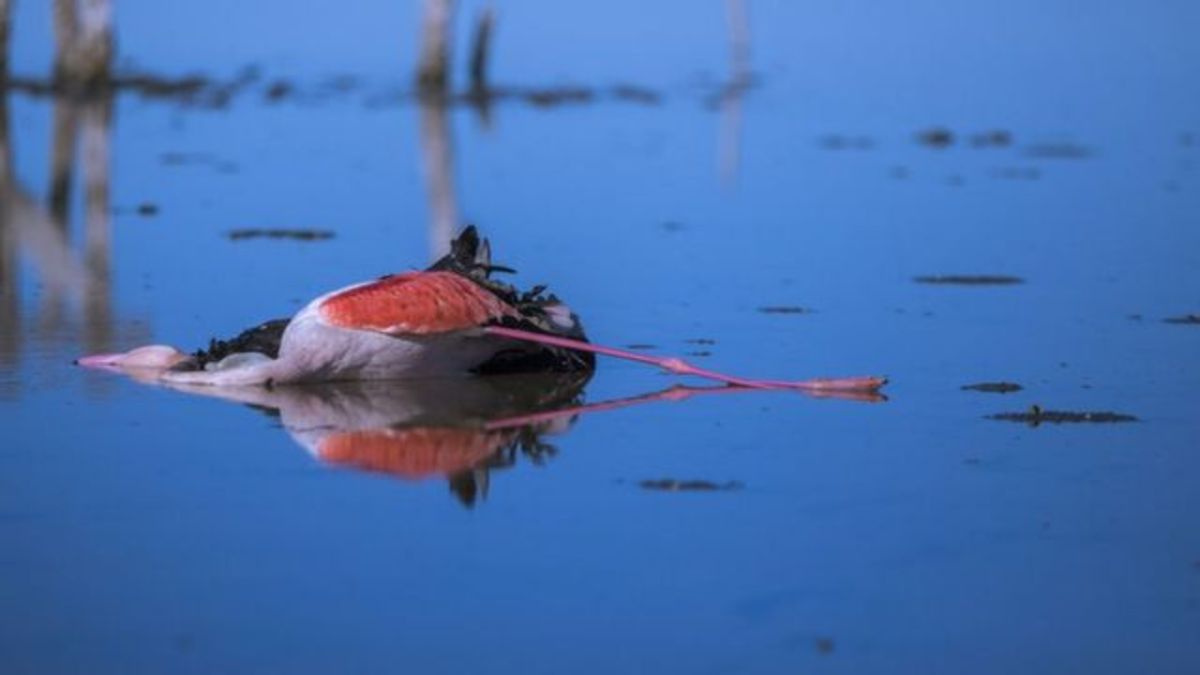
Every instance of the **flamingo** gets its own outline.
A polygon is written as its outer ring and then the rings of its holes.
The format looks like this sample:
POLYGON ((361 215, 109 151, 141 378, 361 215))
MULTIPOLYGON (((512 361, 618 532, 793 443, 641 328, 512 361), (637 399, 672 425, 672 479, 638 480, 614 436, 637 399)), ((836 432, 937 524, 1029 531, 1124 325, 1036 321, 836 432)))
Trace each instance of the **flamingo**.
POLYGON ((81 366, 123 371, 141 379, 176 385, 267 386, 310 382, 384 380, 539 371, 566 372, 593 370, 597 354, 658 366, 674 374, 697 376, 739 387, 769 389, 797 389, 810 392, 877 392, 887 381, 880 377, 821 378, 797 381, 750 379, 701 369, 678 358, 653 356, 590 343, 575 312, 540 285, 525 293, 492 277, 493 272, 513 270, 491 264, 491 245, 470 225, 452 242, 450 252, 424 271, 409 271, 338 289, 312 300, 291 319, 265 322, 228 341, 213 341, 208 348, 189 355, 171 346, 150 345, 122 353, 85 356, 76 361, 81 366))

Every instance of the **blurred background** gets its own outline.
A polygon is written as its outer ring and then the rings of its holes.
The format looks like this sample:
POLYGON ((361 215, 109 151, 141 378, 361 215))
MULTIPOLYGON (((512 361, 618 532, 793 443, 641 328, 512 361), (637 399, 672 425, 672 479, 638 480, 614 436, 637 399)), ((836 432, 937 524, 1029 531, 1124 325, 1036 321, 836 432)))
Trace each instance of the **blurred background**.
POLYGON ((1200 292, 1200 5, 1183 1, 899 3, 740 0, 568 3, 543 0, 191 1, 0 0, 0 605, 0 670, 16 673, 390 670, 776 672, 788 671, 1193 672, 1200 666, 1200 536, 1196 535, 1200 292), (429 263, 464 223, 477 223, 522 287, 544 282, 574 307, 597 342, 684 356, 707 368, 770 377, 887 373, 888 402, 822 401, 770 393, 706 396, 580 417, 519 439, 480 431, 478 419, 553 405, 640 397, 674 381, 633 364, 603 362, 591 383, 556 383, 553 396, 390 390, 221 402, 75 370, 74 357, 157 341, 191 349, 294 310, 330 288, 429 263), (312 450, 300 427, 343 424, 346 409, 392 430, 445 425, 474 434, 451 454, 339 460, 312 450), (1094 412, 1138 420, 1096 424, 1094 412))

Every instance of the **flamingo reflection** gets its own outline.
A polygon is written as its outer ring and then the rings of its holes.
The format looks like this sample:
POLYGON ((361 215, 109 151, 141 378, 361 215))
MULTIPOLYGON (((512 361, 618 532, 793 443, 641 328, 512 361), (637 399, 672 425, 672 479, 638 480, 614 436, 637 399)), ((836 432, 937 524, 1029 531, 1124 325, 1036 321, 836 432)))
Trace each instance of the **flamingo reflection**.
MULTIPOLYGON (((173 384, 165 385, 177 391, 241 403, 277 418, 287 434, 319 462, 331 467, 367 472, 406 481, 446 480, 454 496, 467 508, 487 497, 492 471, 514 467, 521 460, 540 465, 558 453, 550 439, 566 435, 583 415, 657 402, 680 402, 699 396, 723 394, 753 394, 753 389, 724 386, 675 386, 647 393, 585 404, 584 391, 592 372, 574 372, 397 381, 347 382, 297 386, 220 388, 173 384)), ((884 397, 876 392, 816 392, 808 396, 866 402, 884 401, 884 397)))

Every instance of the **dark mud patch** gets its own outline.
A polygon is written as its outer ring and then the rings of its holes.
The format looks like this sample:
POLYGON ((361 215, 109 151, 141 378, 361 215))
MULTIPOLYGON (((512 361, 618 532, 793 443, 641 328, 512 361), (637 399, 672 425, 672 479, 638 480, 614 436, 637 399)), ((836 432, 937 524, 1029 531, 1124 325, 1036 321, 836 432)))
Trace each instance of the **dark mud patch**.
POLYGON ((1038 168, 1032 167, 1009 166, 995 169, 990 172, 992 178, 1001 180, 1020 181, 1032 181, 1039 180, 1042 174, 1038 168))
POLYGON ((55 96, 82 100, 107 98, 122 93, 132 93, 144 99, 171 101, 183 105, 212 108, 223 108, 243 89, 258 79, 259 71, 255 66, 247 66, 234 79, 222 82, 200 74, 193 74, 175 77, 142 71, 127 71, 83 84, 50 78, 12 77, 6 80, 0 79, 0 90, 29 94, 33 96, 55 96))
POLYGON ((494 104, 513 102, 525 103, 536 108, 549 109, 570 105, 584 105, 607 101, 614 101, 645 106, 657 105, 663 102, 664 95, 656 90, 631 84, 618 84, 611 87, 601 88, 577 85, 565 85, 545 87, 511 86, 500 85, 479 87, 441 94, 408 90, 394 90, 390 92, 368 96, 364 104, 371 108, 378 108, 414 102, 426 103, 438 106, 468 106, 484 112, 494 104))
POLYGON ((1041 424, 1072 424, 1095 423, 1124 423, 1140 421, 1136 416, 1108 411, 1066 411, 1046 410, 1034 404, 1028 411, 1016 413, 1000 413, 987 416, 987 419, 1028 424, 1035 427, 1041 424))
POLYGON ((612 97, 617 100, 625 101, 645 105, 657 105, 661 103, 662 99, 661 95, 657 92, 647 88, 629 84, 619 84, 612 87, 610 92, 612 97))
POLYGON ((279 102, 289 97, 295 92, 296 88, 294 84, 286 80, 276 80, 269 85, 264 93, 264 98, 269 102, 279 102))
POLYGON ((276 229, 249 228, 232 230, 227 233, 228 238, 233 241, 240 241, 258 239, 292 240, 301 241, 320 241, 332 239, 335 235, 334 231, 313 229, 276 229))
POLYGON ((206 166, 214 169, 220 173, 237 173, 238 165, 234 162, 223 159, 213 154, 203 153, 176 152, 172 151, 160 154, 159 161, 163 166, 170 167, 206 166))
POLYGON ((970 141, 971 146, 977 148, 1007 148, 1013 144, 1013 137, 1012 133, 1006 130, 996 129, 975 134, 971 136, 970 141))
POLYGON ((874 140, 866 136, 855 136, 836 134, 826 134, 820 138, 819 145, 822 149, 834 151, 849 150, 854 150, 863 151, 872 149, 876 146, 874 140))
POLYGON ((649 479, 638 482, 638 486, 644 490, 668 492, 701 492, 732 491, 741 490, 745 486, 739 481, 731 481, 720 483, 704 480, 649 479))
POLYGON ((564 87, 528 90, 516 93, 516 95, 535 107, 549 108, 569 104, 583 104, 592 102, 597 96, 594 90, 583 87, 564 86, 564 87))
POLYGON ((217 156, 207 153, 195 153, 170 151, 159 154, 159 162, 164 166, 182 166, 206 164, 212 164, 218 161, 217 156))
POLYGON ((1026 281, 1020 277, 1005 275, 926 275, 914 277, 913 281, 920 284, 941 285, 985 286, 1022 284, 1026 281))
POLYGON ((778 305, 766 306, 758 307, 757 311, 764 314, 787 315, 803 315, 815 313, 813 309, 800 306, 778 305))
POLYGON ((1023 390, 1021 385, 1015 383, 999 381, 1001 382, 986 382, 964 385, 960 389, 968 391, 974 391, 988 393, 995 393, 1004 394, 1011 393, 1023 390))
POLYGON ((935 149, 944 149, 952 146, 955 142, 955 136, 953 132, 946 128, 942 127, 934 127, 916 133, 916 140, 919 145, 935 149))
POLYGON ((1055 159, 1078 160, 1090 158, 1095 154, 1091 148, 1079 144, 1068 142, 1054 142, 1050 143, 1040 143, 1031 145, 1025 148, 1024 153, 1027 156, 1042 159, 1055 159))
POLYGON ((1176 317, 1172 317, 1163 319, 1164 323, 1179 325, 1200 325, 1200 314, 1189 314, 1176 317))
POLYGON ((833 654, 835 650, 835 641, 829 637, 819 637, 814 642, 814 647, 818 654, 827 656, 833 654))
POLYGON ((339 74, 328 78, 320 84, 320 88, 325 91, 336 93, 348 93, 360 87, 360 81, 356 76, 348 74, 339 74))

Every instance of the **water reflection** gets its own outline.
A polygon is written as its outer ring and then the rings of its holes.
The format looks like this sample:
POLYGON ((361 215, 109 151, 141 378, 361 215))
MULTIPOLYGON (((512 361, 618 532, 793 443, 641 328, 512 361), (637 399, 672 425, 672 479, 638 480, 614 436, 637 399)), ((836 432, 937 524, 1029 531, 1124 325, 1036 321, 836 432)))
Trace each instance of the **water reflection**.
POLYGON ((51 342, 80 334, 80 347, 88 352, 110 350, 116 342, 144 339, 149 331, 138 322, 118 322, 112 309, 111 268, 111 134, 113 101, 111 97, 55 98, 49 182, 44 205, 17 177, 9 121, 7 95, 0 102, 0 319, 0 363, 10 366, 19 360, 24 333, 32 329, 40 342, 51 342), (72 199, 77 165, 81 165, 83 194, 82 247, 74 245, 72 199), (34 307, 28 312, 22 310, 21 262, 26 261, 39 290, 34 307))
POLYGON ((278 418, 282 427, 296 443, 327 465, 387 475, 409 481, 445 479, 458 500, 468 507, 487 495, 491 471, 515 466, 520 456, 539 464, 557 452, 546 438, 569 431, 582 409, 583 390, 591 373, 571 373, 401 381, 350 382, 268 388, 244 388, 178 387, 174 389, 249 405, 278 418))
POLYGON ((753 84, 752 74, 750 68, 750 39, 747 0, 727 0, 726 4, 729 35, 729 46, 730 68, 729 78, 716 97, 716 105, 720 112, 719 158, 718 163, 722 182, 728 185, 735 181, 741 160, 742 112, 742 100, 753 84))
MULTIPOLYGON (((185 393, 206 396, 246 405, 278 418, 281 426, 297 444, 326 465, 380 474, 407 481, 446 479, 453 494, 467 508, 487 496, 492 471, 514 467, 520 458, 540 465, 558 452, 549 439, 567 433, 581 416, 656 402, 680 402, 702 395, 763 393, 757 390, 727 386, 695 386, 677 385, 647 393, 590 403, 583 402, 591 372, 545 373, 463 378, 348 382, 270 387, 212 387, 161 383, 151 372, 142 377, 132 370, 133 378, 185 393)), ((826 392, 806 396, 878 403, 887 399, 875 392, 826 392)))

